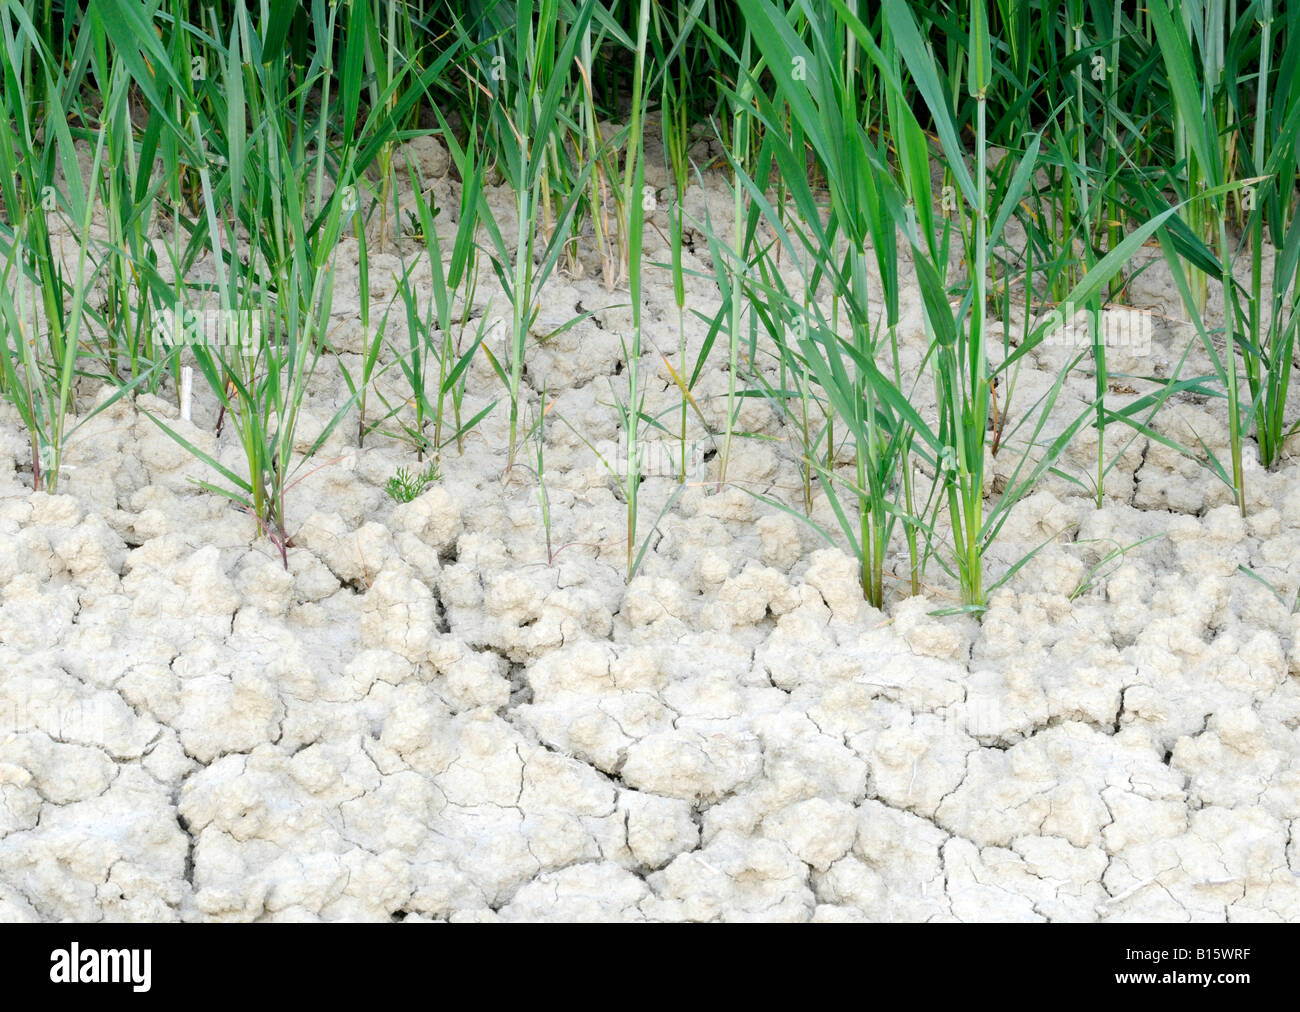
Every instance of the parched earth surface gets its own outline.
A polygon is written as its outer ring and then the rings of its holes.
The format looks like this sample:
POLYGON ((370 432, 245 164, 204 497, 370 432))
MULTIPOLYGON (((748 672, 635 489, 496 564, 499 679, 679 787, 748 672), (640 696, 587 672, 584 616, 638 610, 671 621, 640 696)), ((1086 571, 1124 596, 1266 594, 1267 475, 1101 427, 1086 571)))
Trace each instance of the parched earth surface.
MULTIPOLYGON (((418 468, 411 448, 378 433, 357 449, 355 419, 334 431, 290 492, 288 569, 252 519, 189 479, 221 480, 153 424, 146 409, 235 470, 242 458, 209 393, 196 393, 193 422, 180 420, 169 390, 115 402, 75 433, 58 495, 31 492, 30 450, 13 411, 0 408, 0 920, 1300 920, 1300 627, 1285 603, 1300 577, 1300 489, 1294 464, 1250 470, 1246 519, 1208 470, 1163 443, 1107 429, 1105 507, 1056 475, 1020 503, 988 558, 990 581, 1042 545, 997 591, 981 620, 953 614, 954 588, 933 565, 920 596, 906 596, 900 553, 883 613, 863 603, 855 560, 758 495, 801 508, 798 461, 776 410, 758 398, 744 401, 738 441, 721 491, 707 434, 692 417, 697 469, 684 492, 670 474, 647 474, 638 539, 648 545, 636 577, 626 580, 626 512, 616 480, 594 451, 615 449, 628 299, 574 268, 547 286, 538 334, 582 311, 593 316, 529 351, 527 416, 548 399, 544 468, 551 528, 540 509, 534 439, 506 471, 506 404, 442 458, 442 479, 410 504, 393 504, 383 486, 398 467, 418 468)), ((1156 265, 1129 288, 1128 305, 1153 314, 1153 339, 1112 369, 1169 376, 1190 340, 1156 265)), ((661 273, 646 296, 648 411, 669 411, 679 395, 659 353, 677 350, 677 307, 661 273)), ((1170 437, 1222 453, 1228 435, 1223 402, 1177 396, 1158 418, 1170 437)), ((355 373, 361 345, 354 243, 341 248, 331 338, 355 373)), ((306 450, 348 392, 337 365, 321 362, 297 437, 306 450)), ((1012 410, 1027 410, 1051 383, 1068 349, 1044 346, 1029 357, 1012 410)), ((721 428, 728 378, 722 362, 705 372, 696 393, 711 427, 721 428)), ((386 302, 413 241, 371 258, 372 297, 386 302)), ((918 296, 909 292, 900 329, 905 363, 919 363, 926 343, 918 296)), ((485 360, 470 371, 465 418, 503 395, 485 360)), ((416 148, 439 203, 457 206, 442 151, 416 148)), ((726 221, 731 198, 722 184, 691 190, 688 211, 726 221)), ((1086 429, 1060 467, 1083 478, 1096 470, 1097 435, 1086 429)), ((1066 385, 1060 417, 1087 404, 1094 380, 1083 372, 1066 385)), ((486 272, 473 316, 499 314, 502 303, 486 272)), ((716 309, 718 289, 691 278, 691 308, 716 309)), ((1027 447, 1012 441, 993 464, 1003 482, 1027 447)), ((377 381, 392 404, 409 396, 395 367, 377 381)), ((687 344, 697 350, 708 326, 687 315, 687 344)), ((1208 373, 1203 351, 1194 349, 1185 374, 1208 373)), ((834 516, 819 496, 812 516, 830 530, 834 516)), ((388 331, 396 348, 406 344, 394 310, 388 331)), ((81 389, 83 415, 105 391, 81 389)), ((687 269, 709 269, 702 242, 687 269)), ((665 259, 654 235, 646 259, 665 259)))

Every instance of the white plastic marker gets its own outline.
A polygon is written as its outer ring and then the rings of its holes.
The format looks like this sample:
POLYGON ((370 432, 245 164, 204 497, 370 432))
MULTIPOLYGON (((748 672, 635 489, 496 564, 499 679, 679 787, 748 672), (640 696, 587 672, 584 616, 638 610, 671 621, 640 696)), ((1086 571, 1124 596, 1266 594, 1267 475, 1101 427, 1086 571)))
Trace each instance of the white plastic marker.
POLYGON ((180 412, 182 419, 191 421, 193 378, 193 367, 186 366, 181 369, 180 412))

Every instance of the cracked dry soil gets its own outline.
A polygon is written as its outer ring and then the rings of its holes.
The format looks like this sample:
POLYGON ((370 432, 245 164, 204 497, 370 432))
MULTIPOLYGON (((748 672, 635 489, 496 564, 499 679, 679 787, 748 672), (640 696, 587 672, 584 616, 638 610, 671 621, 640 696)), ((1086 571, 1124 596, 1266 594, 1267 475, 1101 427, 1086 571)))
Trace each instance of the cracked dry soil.
MULTIPOLYGON (((992 551, 990 573, 1049 543, 994 596, 982 621, 933 615, 953 601, 935 566, 921 598, 895 591, 884 614, 863 603, 853 560, 750 492, 798 505, 798 464, 774 410, 748 399, 739 428, 774 438, 740 442, 721 493, 705 475, 652 523, 677 486, 672 477, 647 475, 641 531, 652 540, 639 575, 624 582, 623 503, 586 443, 617 439, 613 394, 629 312, 590 272, 547 288, 539 329, 586 305, 596 316, 529 352, 530 406, 554 397, 546 448, 552 556, 532 475, 503 474, 506 413, 502 405, 443 464, 443 479, 411 504, 393 505, 382 486, 411 450, 378 434, 358 453, 338 428, 291 495, 289 570, 250 520, 187 479, 210 476, 129 401, 119 401, 80 430, 59 496, 31 492, 17 417, 1 411, 0 524, 0 920, 1300 920, 1300 624, 1242 564, 1282 587, 1294 586, 1300 535, 1300 488, 1294 464, 1252 475, 1246 520, 1205 470, 1156 441, 1112 436, 1104 509, 1055 476, 1023 502, 992 551)), ((1162 430, 1221 451, 1228 436, 1221 406, 1174 399, 1157 421, 1162 430)), ((239 448, 213 436, 215 404, 196 401, 194 423, 179 421, 171 400, 142 394, 138 401, 234 468, 239 448)), ((337 369, 321 367, 304 410, 303 449, 347 394, 337 369)), ((343 262, 332 328, 345 357, 359 352, 356 277, 343 262)), ((650 285, 646 306, 652 344, 671 351, 678 341, 671 285, 650 285)), ((1024 407, 1054 378, 1064 349, 1041 348, 1022 378, 1024 407)), ((1130 287, 1132 304, 1175 313, 1159 263, 1130 287)), ((650 410, 670 409, 677 390, 653 349, 644 361, 650 410)), ((710 368, 696 393, 713 425, 723 416, 727 374, 710 368)), ((914 364, 926 346, 918 297, 911 291, 900 332, 914 364)), ((1142 371, 1178 360, 1188 335, 1161 327, 1142 371)), ((691 190, 691 212, 725 218, 731 199, 721 183, 691 190)), ((501 394, 482 361, 470 371, 467 418, 501 394)), ((398 254, 373 257, 374 299, 390 299, 398 254)), ((1085 432, 1062 468, 1095 469, 1096 435, 1085 432)), ((498 312, 501 294, 485 271, 476 315, 498 312)), ((716 309, 717 289, 691 278, 693 308, 716 309)), ((1079 374, 1061 399, 1087 404, 1092 377, 1079 374)), ((399 369, 377 381, 388 398, 401 401, 399 369)), ((436 197, 454 209, 455 182, 438 177, 436 197)), ((707 327, 688 318, 688 342, 697 349, 707 327)), ((82 410, 104 391, 82 388, 82 410)))

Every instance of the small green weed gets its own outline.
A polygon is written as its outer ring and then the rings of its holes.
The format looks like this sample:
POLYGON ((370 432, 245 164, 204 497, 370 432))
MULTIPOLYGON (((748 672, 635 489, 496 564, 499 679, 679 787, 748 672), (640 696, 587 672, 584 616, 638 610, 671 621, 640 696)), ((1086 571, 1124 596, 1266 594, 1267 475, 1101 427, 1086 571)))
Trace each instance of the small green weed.
POLYGON ((385 490, 394 501, 400 503, 409 503, 422 494, 427 487, 441 478, 437 465, 431 463, 427 469, 413 476, 406 468, 399 468, 395 475, 387 482, 385 490))

